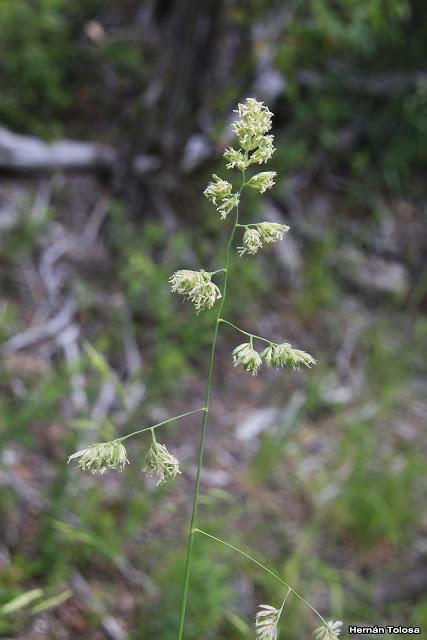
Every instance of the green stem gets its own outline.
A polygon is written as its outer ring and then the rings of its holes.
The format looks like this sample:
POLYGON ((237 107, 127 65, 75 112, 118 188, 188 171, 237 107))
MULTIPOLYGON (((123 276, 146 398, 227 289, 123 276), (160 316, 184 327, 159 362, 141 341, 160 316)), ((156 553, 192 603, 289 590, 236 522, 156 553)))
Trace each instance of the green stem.
POLYGON ((217 271, 209 272, 209 275, 213 276, 221 272, 225 272, 227 270, 224 268, 220 268, 222 269, 215 270, 217 271))
POLYGON ((237 552, 265 571, 279 582, 292 593, 302 602, 312 610, 319 618, 325 626, 329 626, 327 622, 315 607, 308 602, 288 584, 281 578, 267 567, 245 552, 229 543, 206 532, 200 529, 195 529, 193 533, 200 533, 209 538, 237 552))
POLYGON ((222 318, 220 318, 219 322, 224 323, 232 327, 241 333, 253 339, 254 338, 265 342, 274 345, 277 343, 272 342, 272 341, 254 334, 247 332, 243 330, 237 326, 226 320, 222 318))
MULTIPOLYGON (((188 537, 186 562, 182 595, 180 610, 180 615, 177 640, 182 640, 183 636, 188 594, 191 567, 192 551, 195 533, 195 526, 197 517, 200 487, 201 471, 203 462, 206 436, 206 431, 210 400, 212 379, 216 347, 221 315, 225 302, 227 290, 229 258, 234 237, 237 228, 239 217, 239 205, 236 208, 235 220, 229 238, 226 250, 225 259, 223 288, 221 292, 222 296, 215 323, 206 388, 205 395, 205 412, 202 419, 199 448, 198 460, 190 525, 190 529, 188 537)), ((243 174, 242 185, 239 192, 239 196, 244 186, 244 172, 243 174)))
POLYGON ((206 411, 206 407, 197 409, 175 416, 163 421, 151 426, 131 433, 121 437, 115 439, 114 442, 120 442, 125 440, 133 436, 149 431, 151 431, 159 427, 174 421, 185 417, 201 411, 206 411))
POLYGON ((281 606, 279 610, 279 614, 278 619, 280 619, 280 617, 283 611, 285 604, 290 593, 292 592, 290 588, 288 588, 286 594, 284 598, 281 606))

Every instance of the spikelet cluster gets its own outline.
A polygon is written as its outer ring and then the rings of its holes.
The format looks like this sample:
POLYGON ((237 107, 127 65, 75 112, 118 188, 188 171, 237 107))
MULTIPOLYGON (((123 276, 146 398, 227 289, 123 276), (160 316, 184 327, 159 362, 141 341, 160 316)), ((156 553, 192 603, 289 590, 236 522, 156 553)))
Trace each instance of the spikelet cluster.
POLYGON ((213 173, 212 180, 208 185, 203 194, 216 206, 222 220, 225 219, 230 211, 239 204, 239 193, 232 193, 232 185, 227 181, 221 178, 217 175, 213 173))
POLYGON ((231 125, 234 132, 242 149, 247 152, 252 151, 258 147, 266 133, 271 129, 273 113, 262 103, 253 98, 248 98, 244 103, 240 103, 235 111, 238 115, 238 119, 231 125))
POLYGON ((289 232, 289 226, 277 223, 267 222, 262 222, 258 224, 257 223, 256 227, 261 237, 262 241, 268 244, 276 242, 281 241, 285 233, 289 232))
POLYGON ((141 470, 149 476, 157 476, 157 486, 161 485, 167 482, 167 481, 175 479, 176 476, 181 473, 178 459, 170 453, 164 445, 159 443, 154 439, 146 457, 146 466, 141 470))
POLYGON ((99 443, 93 444, 88 447, 73 454, 68 459, 68 463, 74 459, 78 459, 78 467, 84 471, 88 471, 93 474, 98 473, 102 475, 111 470, 123 471, 124 467, 128 462, 126 449, 122 443, 118 441, 99 443))
POLYGON ((340 635, 342 630, 343 622, 339 620, 335 621, 329 620, 327 625, 323 625, 314 631, 313 635, 316 640, 336 640, 340 635))
POLYGON ((253 376, 257 375, 262 364, 278 368, 290 368, 294 370, 298 370, 303 366, 310 367, 316 364, 315 360, 311 355, 304 351, 292 347, 289 343, 275 344, 272 343, 259 354, 251 342, 247 342, 240 345, 233 350, 233 358, 234 366, 240 366, 253 376))
MULTIPOLYGON (((272 113, 264 104, 253 98, 248 98, 244 103, 240 103, 236 111, 238 117, 232 125, 232 129, 236 136, 239 146, 238 150, 232 147, 227 148, 224 153, 228 169, 235 168, 243 172, 253 164, 262 164, 267 162, 274 153, 273 136, 267 134, 271 127, 272 113)), ((212 180, 203 193, 216 207, 222 219, 225 219, 232 210, 239 205, 240 191, 234 193, 231 183, 217 175, 213 173, 212 180)), ((246 185, 263 193, 274 185, 275 171, 265 171, 257 174, 250 178, 246 185)))
POLYGON ((251 228, 247 227, 245 231, 243 237, 243 246, 238 247, 238 253, 241 258, 244 254, 255 255, 262 246, 262 241, 261 236, 259 232, 256 228, 251 228))
MULTIPOLYGON (((267 162, 272 156, 275 150, 273 143, 273 135, 266 135, 271 128, 273 115, 269 109, 261 102, 253 98, 248 98, 244 103, 240 103, 235 111, 238 115, 237 120, 232 124, 232 128, 237 138, 240 148, 236 149, 232 147, 227 148, 224 153, 224 156, 227 161, 227 168, 231 169, 235 168, 241 171, 244 171, 253 164, 262 164, 267 162)), ((252 185, 256 188, 256 179, 252 185)))
POLYGON ((233 358, 234 366, 240 366, 247 372, 253 376, 257 375, 259 369, 262 364, 262 360, 258 352, 253 347, 252 343, 244 343, 233 349, 233 358))
POLYGON ((268 605, 260 605, 255 617, 255 624, 256 640, 276 640, 278 637, 278 623, 281 612, 273 607, 268 605))
POLYGON ((263 243, 270 244, 282 240, 283 236, 289 229, 288 225, 284 225, 277 223, 263 222, 246 228, 243 237, 243 246, 238 248, 238 252, 240 257, 246 254, 252 255, 256 254, 263 245, 263 243))
POLYGON ((255 190, 259 191, 262 194, 268 189, 272 188, 275 184, 274 179, 276 175, 276 171, 265 171, 256 174, 250 178, 250 180, 245 184, 255 190))
POLYGON ((204 310, 212 308, 217 300, 222 297, 218 286, 211 281, 211 274, 203 270, 198 271, 186 270, 179 270, 173 274, 169 280, 172 291, 183 295, 184 299, 191 301, 194 304, 197 314, 204 310))
POLYGON ((317 363, 311 355, 304 351, 293 348, 291 344, 287 343, 283 343, 281 344, 271 344, 261 353, 261 357, 264 363, 268 366, 272 366, 276 368, 290 368, 296 370, 300 370, 301 366, 305 366, 309 368, 317 363))

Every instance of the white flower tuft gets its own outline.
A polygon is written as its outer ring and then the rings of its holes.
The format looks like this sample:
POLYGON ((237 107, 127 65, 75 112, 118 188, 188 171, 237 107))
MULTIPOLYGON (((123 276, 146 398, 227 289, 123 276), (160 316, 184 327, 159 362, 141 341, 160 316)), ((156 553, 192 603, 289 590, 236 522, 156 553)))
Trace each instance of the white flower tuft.
POLYGON ((265 171, 254 175, 247 183, 247 187, 248 186, 258 191, 262 194, 268 189, 272 187, 275 184, 274 179, 276 175, 276 171, 265 171))
POLYGON ((233 358, 234 366, 241 366, 242 368, 253 376, 257 375, 259 369, 262 364, 262 359, 251 343, 244 343, 233 349, 233 358))
POLYGON ((216 206, 219 199, 220 201, 231 194, 232 190, 232 185, 227 181, 221 178, 218 175, 214 174, 212 175, 213 181, 207 187, 204 192, 204 195, 216 206))
POLYGON ((277 223, 267 222, 258 223, 256 227, 261 237, 262 241, 268 244, 276 242, 281 241, 285 233, 289 232, 289 226, 277 223))
POLYGON ((253 98, 248 98, 244 103, 240 103, 235 111, 238 115, 238 119, 231 126, 239 141, 241 147, 247 152, 254 150, 259 146, 264 136, 271 128, 273 115, 269 109, 262 103, 253 98))
POLYGON ((232 209, 238 206, 240 199, 239 193, 235 193, 228 196, 223 199, 220 205, 217 209, 220 214, 221 219, 225 219, 232 209))
POLYGON ((275 150, 274 143, 273 145, 274 137, 271 135, 267 135, 260 139, 258 148, 254 150, 249 159, 249 164, 260 164, 267 163, 271 158, 275 150))
POLYGON ((326 624, 328 625, 323 625, 315 630, 313 634, 315 639, 316 640, 336 640, 340 636, 342 629, 343 622, 339 620, 335 622, 331 620, 326 624))
POLYGON ((171 454, 164 445, 160 444, 154 439, 146 457, 146 466, 141 470, 149 476, 157 475, 157 486, 161 485, 170 480, 173 480, 180 473, 179 462, 176 457, 171 454))
POLYGON ((184 298, 194 303, 197 315, 202 310, 210 309, 221 296, 220 289, 211 280, 211 274, 202 270, 198 271, 186 270, 179 270, 173 274, 169 280, 172 292, 181 294, 184 298))
POLYGON ((274 608, 274 607, 267 605, 260 605, 255 617, 255 622, 256 640, 276 640, 278 637, 278 622, 280 617, 281 611, 274 608))
POLYGON ((268 244, 281 240, 284 234, 289 230, 288 226, 275 223, 264 222, 253 225, 246 227, 243 238, 243 246, 238 248, 239 257, 248 254, 253 255, 257 253, 260 248, 262 248, 264 242, 268 244))
POLYGON ((110 442, 92 444, 88 447, 73 454, 68 459, 68 463, 74 459, 78 459, 78 467, 84 471, 89 471, 93 474, 98 473, 102 475, 111 470, 123 471, 125 466, 128 462, 126 449, 122 443, 118 441, 112 441, 110 442))
POLYGON ((250 162, 246 154, 242 153, 242 151, 234 149, 233 147, 230 147, 225 150, 224 154, 224 158, 228 161, 226 165, 227 169, 231 169, 236 168, 243 172, 250 164, 250 162))
POLYGON ((302 365, 309 367, 316 364, 316 360, 309 354, 301 350, 295 349, 288 343, 284 343, 280 344, 271 344, 261 353, 261 357, 265 364, 278 368, 282 368, 287 367, 298 371, 302 365))
POLYGON ((213 180, 204 191, 204 195, 216 206, 222 219, 225 219, 228 213, 239 204, 239 193, 232 193, 232 185, 227 181, 214 174, 213 175, 213 180))
POLYGON ((246 228, 243 237, 243 246, 238 248, 238 252, 240 257, 246 254, 255 255, 262 246, 262 242, 260 234, 256 229, 246 228))

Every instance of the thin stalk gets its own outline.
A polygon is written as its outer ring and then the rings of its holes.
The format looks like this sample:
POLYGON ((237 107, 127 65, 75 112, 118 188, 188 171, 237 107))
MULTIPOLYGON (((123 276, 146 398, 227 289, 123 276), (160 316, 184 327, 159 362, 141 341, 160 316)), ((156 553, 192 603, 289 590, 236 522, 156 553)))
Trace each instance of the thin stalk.
MULTIPOLYGON (((198 460, 190 525, 190 529, 188 537, 186 561, 183 589, 180 610, 180 615, 177 640, 182 640, 187 606, 193 544, 195 535, 195 526, 197 517, 200 488, 201 471, 203 463, 206 436, 207 420, 209 412, 212 378, 218 334, 222 310, 224 306, 227 291, 229 259, 232 245, 239 219, 239 207, 237 204, 234 223, 228 241, 225 254, 224 277, 223 288, 221 292, 222 296, 216 318, 212 343, 205 395, 205 411, 202 419, 199 448, 198 460)), ((242 184, 239 191, 239 196, 245 184, 245 175, 243 171, 243 177, 242 184)))
POLYGON ((224 269, 226 268, 222 268, 215 271, 211 272, 209 272, 209 275, 213 276, 221 272, 227 271, 224 269))
POLYGON ((166 424, 193 414, 199 412, 204 411, 207 409, 204 407, 194 410, 175 416, 163 421, 151 426, 131 433, 121 437, 115 439, 114 442, 120 442, 125 440, 131 437, 148 431, 152 431, 157 428, 166 424))
POLYGON ((221 539, 214 536, 200 529, 195 529, 194 532, 200 533, 209 538, 237 552, 265 571, 279 582, 292 593, 302 602, 312 610, 319 618, 325 626, 329 626, 327 622, 315 607, 308 602, 286 582, 267 567, 242 550, 221 539))
POLYGON ((286 594, 284 598, 281 606, 279 610, 279 614, 278 619, 280 619, 280 617, 283 611, 285 604, 290 593, 292 592, 291 589, 288 588, 286 594))
POLYGON ((245 331, 228 321, 222 318, 220 318, 219 322, 227 324, 235 329, 241 333, 253 339, 257 339, 273 345, 273 344, 277 344, 267 339, 251 333, 245 331))

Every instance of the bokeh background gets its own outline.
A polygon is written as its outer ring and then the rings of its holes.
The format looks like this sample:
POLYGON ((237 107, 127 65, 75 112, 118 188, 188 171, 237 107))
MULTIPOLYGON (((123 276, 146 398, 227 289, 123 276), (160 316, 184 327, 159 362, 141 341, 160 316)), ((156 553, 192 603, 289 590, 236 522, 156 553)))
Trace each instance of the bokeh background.
MULTIPOLYGON (((426 356, 426 251, 427 17, 425 0, 205 0, 72 0, 1 0, 0 5, 0 520, 0 637, 24 640, 172 640, 175 636, 200 420, 196 415, 165 428, 161 438, 182 462, 183 473, 174 484, 158 489, 141 473, 147 438, 129 441, 131 464, 125 473, 95 478, 66 465, 67 455, 92 441, 108 439, 202 405, 213 318, 211 311, 198 316, 169 291, 167 279, 176 268, 217 269, 228 223, 223 223, 202 194, 211 173, 222 171, 221 153, 230 140, 232 109, 248 95, 265 101, 273 112, 277 151, 270 168, 279 172, 276 187, 262 198, 247 194, 243 210, 246 221, 271 220, 292 226, 285 240, 254 257, 233 258, 226 316, 254 333, 289 342, 314 354, 320 364, 302 374, 265 371, 255 380, 232 367, 231 350, 242 340, 231 329, 221 329, 202 486, 201 525, 263 559, 327 616, 353 623, 427 625, 427 523, 422 491, 425 482, 426 356)), ((220 546, 202 538, 196 541, 186 639, 252 639, 252 619, 258 603, 279 605, 282 594, 272 580, 220 546)), ((308 638, 317 623, 310 610, 289 599, 281 630, 284 639, 308 638)))

